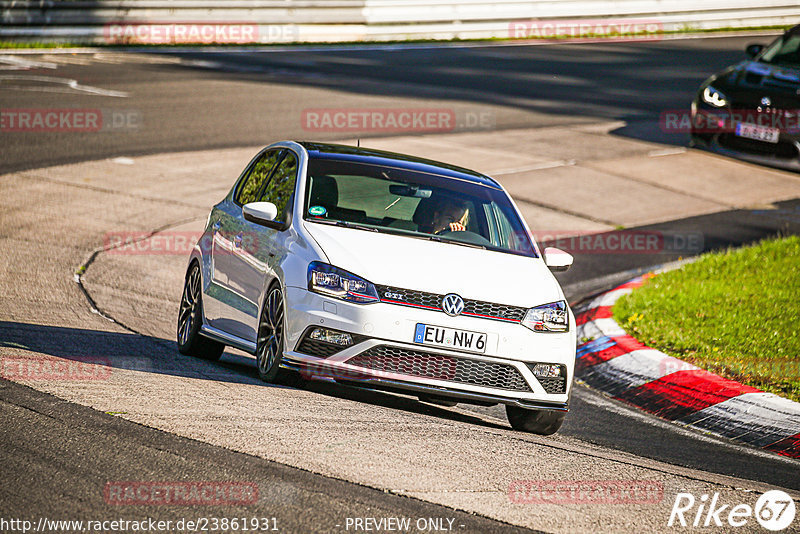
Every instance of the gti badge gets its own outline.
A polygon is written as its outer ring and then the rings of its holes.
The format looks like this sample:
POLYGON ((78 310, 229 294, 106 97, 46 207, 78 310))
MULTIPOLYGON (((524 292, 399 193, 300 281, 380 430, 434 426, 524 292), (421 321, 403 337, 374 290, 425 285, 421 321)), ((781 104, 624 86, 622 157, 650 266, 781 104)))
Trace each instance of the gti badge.
POLYGON ((399 300, 403 300, 403 297, 404 298, 402 293, 388 292, 384 292, 384 297, 388 299, 399 300))
POLYGON ((766 96, 761 99, 761 104, 764 106, 771 106, 772 103, 770 98, 767 96, 766 96))
POLYGON ((442 301, 442 308, 445 313, 451 316, 458 316, 463 312, 464 308, 464 301, 459 295, 450 293, 445 296, 442 301))

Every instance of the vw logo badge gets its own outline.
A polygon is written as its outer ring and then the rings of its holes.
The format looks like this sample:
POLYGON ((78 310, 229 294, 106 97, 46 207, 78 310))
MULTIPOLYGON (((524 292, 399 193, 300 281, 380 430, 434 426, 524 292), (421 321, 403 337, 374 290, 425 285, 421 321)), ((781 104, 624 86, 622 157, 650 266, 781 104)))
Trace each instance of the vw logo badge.
POLYGON ((445 296, 442 301, 442 308, 445 313, 451 316, 458 316, 463 312, 464 308, 464 301, 459 295, 450 293, 445 296))
POLYGON ((761 104, 765 106, 771 106, 771 99, 767 96, 766 96, 761 99, 761 104))

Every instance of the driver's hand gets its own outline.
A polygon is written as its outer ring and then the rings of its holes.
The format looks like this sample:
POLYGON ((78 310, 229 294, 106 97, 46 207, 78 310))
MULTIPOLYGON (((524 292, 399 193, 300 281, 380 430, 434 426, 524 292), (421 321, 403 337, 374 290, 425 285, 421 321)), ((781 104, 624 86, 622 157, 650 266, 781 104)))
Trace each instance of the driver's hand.
POLYGON ((449 224, 449 230, 452 231, 466 231, 466 229, 464 225, 458 222, 453 222, 449 224))

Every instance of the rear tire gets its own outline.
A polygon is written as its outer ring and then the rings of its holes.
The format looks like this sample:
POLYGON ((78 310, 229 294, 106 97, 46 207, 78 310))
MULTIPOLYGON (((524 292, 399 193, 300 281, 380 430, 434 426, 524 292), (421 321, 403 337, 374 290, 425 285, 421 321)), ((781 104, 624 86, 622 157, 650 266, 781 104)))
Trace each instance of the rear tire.
POLYGON ((223 352, 225 345, 200 335, 200 329, 203 317, 201 282, 200 268, 198 262, 193 262, 187 274, 183 294, 181 300, 177 328, 177 339, 178 349, 180 353, 197 357, 208 360, 218 360, 223 352))
POLYGON ((506 405, 506 409, 507 417, 513 429, 520 431, 544 435, 551 435, 557 432, 561 427, 567 412, 544 410, 539 410, 527 409, 516 406, 506 405))

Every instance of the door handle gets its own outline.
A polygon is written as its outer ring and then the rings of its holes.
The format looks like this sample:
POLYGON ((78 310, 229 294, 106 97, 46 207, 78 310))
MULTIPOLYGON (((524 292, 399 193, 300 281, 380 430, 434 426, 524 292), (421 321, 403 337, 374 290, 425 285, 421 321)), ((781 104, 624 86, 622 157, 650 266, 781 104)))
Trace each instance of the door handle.
POLYGON ((219 220, 218 220, 217 221, 213 223, 212 228, 213 231, 217 231, 220 229, 221 225, 221 221, 219 220))
POLYGON ((240 232, 235 236, 233 241, 234 243, 234 247, 239 248, 241 248, 243 239, 243 233, 240 232))

